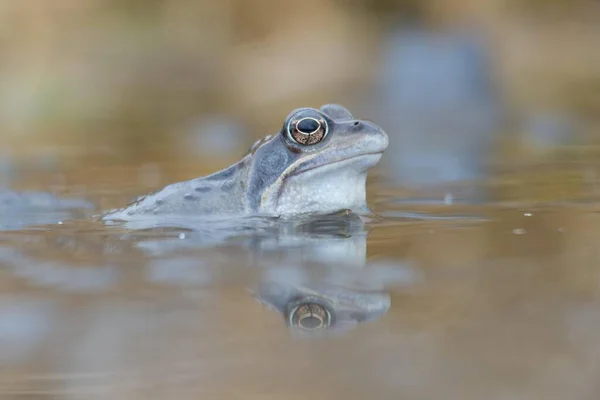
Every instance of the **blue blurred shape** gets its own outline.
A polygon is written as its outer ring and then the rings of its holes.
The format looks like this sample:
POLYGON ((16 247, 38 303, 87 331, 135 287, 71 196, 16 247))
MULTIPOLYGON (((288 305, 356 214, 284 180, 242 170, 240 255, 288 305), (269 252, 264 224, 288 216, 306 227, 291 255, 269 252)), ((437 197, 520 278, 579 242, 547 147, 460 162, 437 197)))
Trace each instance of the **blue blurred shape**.
POLYGON ((383 68, 373 104, 379 123, 390 134, 390 145, 383 162, 393 180, 409 187, 419 187, 478 178, 485 174, 485 161, 500 123, 502 108, 496 92, 489 56, 484 42, 474 34, 441 34, 418 29, 412 30, 400 30, 392 31, 384 48, 383 68))
POLYGON ((73 217, 74 213, 81 212, 90 212, 96 208, 93 204, 83 199, 73 198, 61 198, 50 193, 38 191, 33 191, 17 192, 0 188, 0 230, 18 230, 30 226, 48 224, 54 224, 73 217))
POLYGON ((42 344, 45 338, 51 331, 53 327, 52 321, 57 311, 56 306, 47 300, 37 299, 20 296, 13 296, 5 295, 0 298, 0 344, 2 351, 0 351, 0 366, 26 362, 28 357, 32 355, 35 349, 42 344))

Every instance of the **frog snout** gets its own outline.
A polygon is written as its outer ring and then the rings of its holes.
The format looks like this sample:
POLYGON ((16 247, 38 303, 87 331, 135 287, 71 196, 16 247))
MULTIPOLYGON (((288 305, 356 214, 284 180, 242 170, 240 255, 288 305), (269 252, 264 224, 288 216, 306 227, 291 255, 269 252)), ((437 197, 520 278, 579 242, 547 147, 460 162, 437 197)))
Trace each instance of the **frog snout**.
POLYGON ((364 121, 355 121, 353 125, 361 128, 361 133, 365 136, 365 140, 369 143, 369 147, 374 148, 373 152, 382 152, 386 150, 389 144, 389 138, 386 132, 380 127, 376 124, 370 121, 362 120, 364 121))

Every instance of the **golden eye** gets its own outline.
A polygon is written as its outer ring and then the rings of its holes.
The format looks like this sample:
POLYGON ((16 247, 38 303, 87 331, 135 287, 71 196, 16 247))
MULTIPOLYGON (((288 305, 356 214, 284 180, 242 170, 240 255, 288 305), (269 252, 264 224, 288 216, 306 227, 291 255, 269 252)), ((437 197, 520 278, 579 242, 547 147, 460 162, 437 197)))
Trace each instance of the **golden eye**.
POLYGON ((321 329, 327 329, 331 323, 331 315, 327 309, 320 304, 312 303, 305 303, 292 310, 289 317, 291 326, 297 328, 310 331, 321 329))
POLYGON ((291 120, 288 130, 291 137, 297 143, 304 145, 310 145, 318 143, 323 140, 327 132, 327 124, 325 120, 321 118, 319 119, 311 117, 305 117, 298 119, 291 120))

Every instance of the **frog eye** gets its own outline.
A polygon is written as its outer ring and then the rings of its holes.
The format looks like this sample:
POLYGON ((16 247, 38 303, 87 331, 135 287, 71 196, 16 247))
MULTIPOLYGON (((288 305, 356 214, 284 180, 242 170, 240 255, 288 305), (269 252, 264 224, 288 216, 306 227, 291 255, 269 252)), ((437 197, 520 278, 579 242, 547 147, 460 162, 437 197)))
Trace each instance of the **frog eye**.
POLYGON ((312 331, 322 329, 326 329, 330 327, 332 318, 330 313, 323 305, 316 303, 303 303, 305 304, 300 304, 292 309, 289 316, 289 323, 291 327, 308 331, 312 331))
POLYGON ((297 143, 303 145, 311 145, 321 142, 328 132, 328 126, 326 120, 319 116, 315 117, 311 116, 298 116, 298 117, 291 119, 287 128, 289 136, 297 143))

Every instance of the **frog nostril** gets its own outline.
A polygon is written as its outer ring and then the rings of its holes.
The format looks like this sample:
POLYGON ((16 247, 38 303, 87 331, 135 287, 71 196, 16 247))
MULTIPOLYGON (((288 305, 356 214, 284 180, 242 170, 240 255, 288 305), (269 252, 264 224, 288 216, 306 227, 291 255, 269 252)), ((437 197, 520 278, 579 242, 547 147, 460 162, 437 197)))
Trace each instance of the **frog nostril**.
POLYGON ((361 125, 360 121, 355 121, 353 124, 353 126, 357 127, 361 125))

